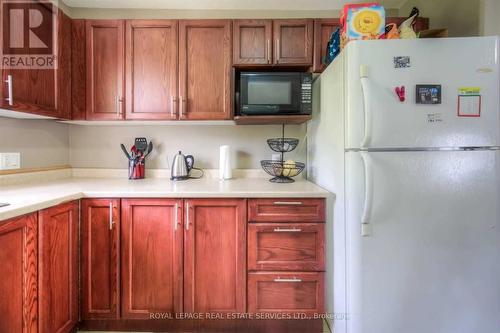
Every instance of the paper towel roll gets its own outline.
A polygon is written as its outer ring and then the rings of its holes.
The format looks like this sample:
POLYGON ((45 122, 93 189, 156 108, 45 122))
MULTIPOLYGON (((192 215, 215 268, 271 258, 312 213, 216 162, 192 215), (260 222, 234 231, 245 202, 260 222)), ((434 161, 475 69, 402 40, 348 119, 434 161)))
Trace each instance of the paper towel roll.
POLYGON ((232 169, 231 164, 230 147, 227 145, 221 145, 220 148, 219 170, 219 179, 223 180, 232 178, 232 169))

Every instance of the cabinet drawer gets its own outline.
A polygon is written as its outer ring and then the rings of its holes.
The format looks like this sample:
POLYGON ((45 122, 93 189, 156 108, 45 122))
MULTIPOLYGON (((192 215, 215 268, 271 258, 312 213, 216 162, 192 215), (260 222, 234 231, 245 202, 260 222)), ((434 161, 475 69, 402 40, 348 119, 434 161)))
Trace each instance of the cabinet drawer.
POLYGON ((248 310, 250 313, 261 312, 280 312, 291 313, 295 312, 306 313, 323 313, 324 309, 324 273, 282 272, 261 272, 257 273, 249 273, 248 278, 248 310))
POLYGON ((325 222, 325 199, 295 199, 251 199, 248 206, 249 211, 248 214, 250 222, 325 222))
POLYGON ((248 225, 248 270, 278 270, 301 271, 320 271, 324 270, 324 223, 309 223, 305 224, 293 223, 286 224, 268 223, 257 223, 248 225))

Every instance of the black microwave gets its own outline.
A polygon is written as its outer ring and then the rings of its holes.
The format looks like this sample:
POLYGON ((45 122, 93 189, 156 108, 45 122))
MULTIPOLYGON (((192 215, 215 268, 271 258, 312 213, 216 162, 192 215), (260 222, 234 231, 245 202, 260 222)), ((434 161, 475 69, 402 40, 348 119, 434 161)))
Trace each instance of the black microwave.
POLYGON ((242 115, 310 115, 312 111, 312 74, 299 72, 241 72, 239 78, 239 113, 242 115))

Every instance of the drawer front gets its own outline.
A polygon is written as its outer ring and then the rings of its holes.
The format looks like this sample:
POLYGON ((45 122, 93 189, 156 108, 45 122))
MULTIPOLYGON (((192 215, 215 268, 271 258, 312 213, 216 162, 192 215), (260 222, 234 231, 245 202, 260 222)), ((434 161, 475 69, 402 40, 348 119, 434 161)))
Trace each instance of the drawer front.
POLYGON ((248 225, 248 270, 255 270, 320 271, 324 270, 324 223, 309 223, 305 224, 299 223, 256 223, 248 225))
POLYGON ((251 313, 261 312, 308 313, 324 313, 324 273, 270 272, 248 273, 248 311, 251 313))
POLYGON ((253 199, 249 200, 248 208, 249 210, 248 214, 250 222, 325 222, 325 199, 295 199, 253 199))

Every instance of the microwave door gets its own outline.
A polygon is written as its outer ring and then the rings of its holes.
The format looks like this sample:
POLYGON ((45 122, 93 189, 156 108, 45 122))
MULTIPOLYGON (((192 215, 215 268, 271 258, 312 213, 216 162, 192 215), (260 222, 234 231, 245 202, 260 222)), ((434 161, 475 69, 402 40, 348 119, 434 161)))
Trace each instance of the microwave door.
POLYGON ((292 75, 284 73, 242 73, 241 78, 241 110, 243 114, 289 114, 300 113, 301 107, 300 101, 301 85, 301 80, 299 75, 292 75))

